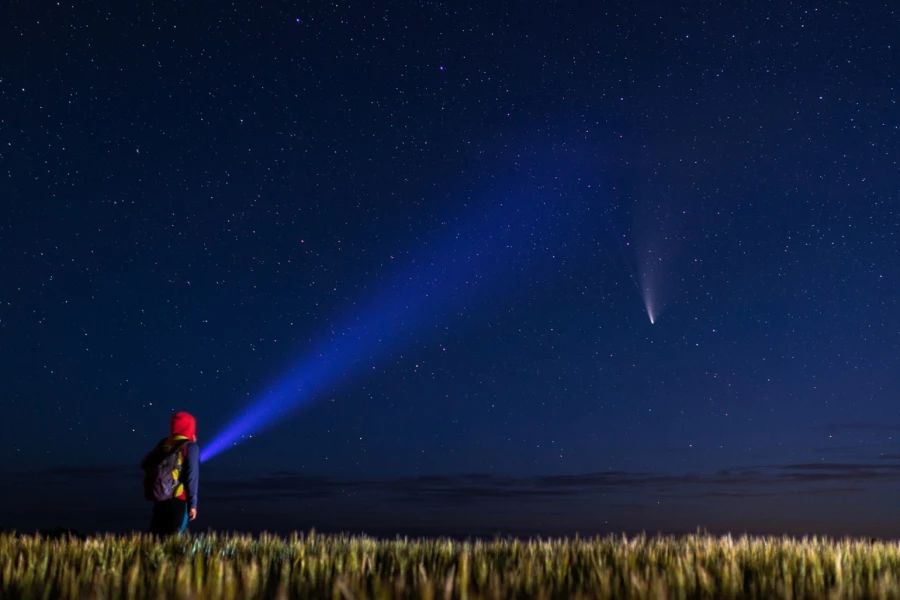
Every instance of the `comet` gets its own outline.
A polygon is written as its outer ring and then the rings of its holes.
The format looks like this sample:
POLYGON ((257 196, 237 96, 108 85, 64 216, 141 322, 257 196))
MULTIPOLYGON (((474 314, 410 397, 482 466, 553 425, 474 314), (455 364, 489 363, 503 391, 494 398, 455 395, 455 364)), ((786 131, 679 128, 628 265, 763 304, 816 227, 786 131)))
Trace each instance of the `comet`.
POLYGON ((656 275, 652 268, 657 261, 649 260, 645 262, 640 260, 641 256, 638 256, 640 264, 633 268, 632 273, 632 279, 636 287, 645 311, 651 324, 655 324, 659 316, 660 309, 657 304, 657 296, 654 284, 656 275))
POLYGON ((658 245, 650 238, 643 242, 644 249, 636 254, 636 283, 647 315, 652 325, 656 323, 663 308, 662 302, 661 304, 663 283, 666 279, 666 267, 663 263, 663 254, 657 250, 658 245))
POLYGON ((652 325, 657 322, 665 306, 668 288, 668 265, 664 264, 663 256, 669 257, 671 244, 663 228, 657 205, 644 202, 634 206, 630 231, 620 224, 622 240, 619 246, 624 261, 627 266, 638 297, 643 305, 644 311, 652 325))
POLYGON ((641 287, 641 296, 644 306, 646 312, 651 324, 655 324, 658 316, 657 310, 654 304, 654 296, 651 287, 648 283, 649 277, 645 276, 641 279, 645 282, 641 287))

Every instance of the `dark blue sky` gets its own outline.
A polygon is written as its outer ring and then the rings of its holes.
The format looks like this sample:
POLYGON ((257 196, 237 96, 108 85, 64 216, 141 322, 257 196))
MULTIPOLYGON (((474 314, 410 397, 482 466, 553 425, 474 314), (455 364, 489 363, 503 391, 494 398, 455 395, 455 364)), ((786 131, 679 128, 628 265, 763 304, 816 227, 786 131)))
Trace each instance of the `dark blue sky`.
POLYGON ((895 534, 900 472, 898 253, 900 246, 900 138, 895 50, 898 13, 887 3, 602 3, 255 3, 11 3, 0 26, 0 251, 0 374, 4 414, 0 428, 8 489, 0 502, 0 526, 28 529, 59 524, 88 530, 145 528, 149 518, 136 466, 178 409, 195 413, 203 446, 289 371, 322 372, 304 357, 338 360, 334 376, 271 427, 203 464, 198 527, 466 534, 691 530, 895 534))

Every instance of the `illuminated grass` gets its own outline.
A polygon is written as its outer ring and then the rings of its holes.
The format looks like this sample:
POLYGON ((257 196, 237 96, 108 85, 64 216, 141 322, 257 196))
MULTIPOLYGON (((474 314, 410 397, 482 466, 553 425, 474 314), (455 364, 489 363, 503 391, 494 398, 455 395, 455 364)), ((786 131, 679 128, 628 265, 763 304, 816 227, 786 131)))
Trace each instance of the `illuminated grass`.
POLYGON ((240 598, 425 598, 509 599, 516 598, 877 598, 900 597, 900 544, 849 540, 689 536, 677 538, 599 538, 595 539, 471 542, 463 543, 440 539, 378 541, 367 537, 319 536, 313 533, 286 538, 207 535, 159 542, 142 536, 54 540, 32 536, 0 535, 0 598, 100 599, 133 598, 235 599, 240 598))

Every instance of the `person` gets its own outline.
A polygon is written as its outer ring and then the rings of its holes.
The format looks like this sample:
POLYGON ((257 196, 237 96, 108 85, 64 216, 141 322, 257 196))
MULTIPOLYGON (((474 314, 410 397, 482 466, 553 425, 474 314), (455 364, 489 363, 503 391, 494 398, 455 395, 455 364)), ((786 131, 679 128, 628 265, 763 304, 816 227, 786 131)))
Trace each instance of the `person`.
POLYGON ((162 439, 144 458, 141 463, 141 468, 152 477, 158 466, 176 451, 172 473, 173 482, 167 482, 171 489, 171 497, 164 499, 154 499, 149 533, 161 536, 184 534, 187 529, 188 523, 195 520, 197 515, 200 451, 197 441, 195 417, 186 412, 176 412, 170 419, 170 435, 162 439))

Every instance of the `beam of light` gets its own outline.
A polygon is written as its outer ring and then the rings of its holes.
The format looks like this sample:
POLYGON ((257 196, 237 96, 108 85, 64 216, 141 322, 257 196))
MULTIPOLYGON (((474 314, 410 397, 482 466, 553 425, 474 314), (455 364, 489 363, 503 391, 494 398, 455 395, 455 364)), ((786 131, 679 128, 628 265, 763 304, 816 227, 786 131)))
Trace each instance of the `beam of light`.
POLYGON ((559 224, 572 215, 563 212, 533 189, 524 191, 515 202, 502 202, 464 229, 444 224, 442 234, 434 243, 426 243, 424 252, 380 286, 367 303, 329 331, 279 379, 246 407, 203 449, 202 460, 207 461, 243 440, 275 424, 319 396, 375 367, 376 363, 418 336, 436 335, 437 326, 471 312, 475 301, 496 300, 495 292, 520 283, 528 267, 534 267, 542 258, 552 262, 558 261, 567 244, 556 240, 567 233, 559 224))

